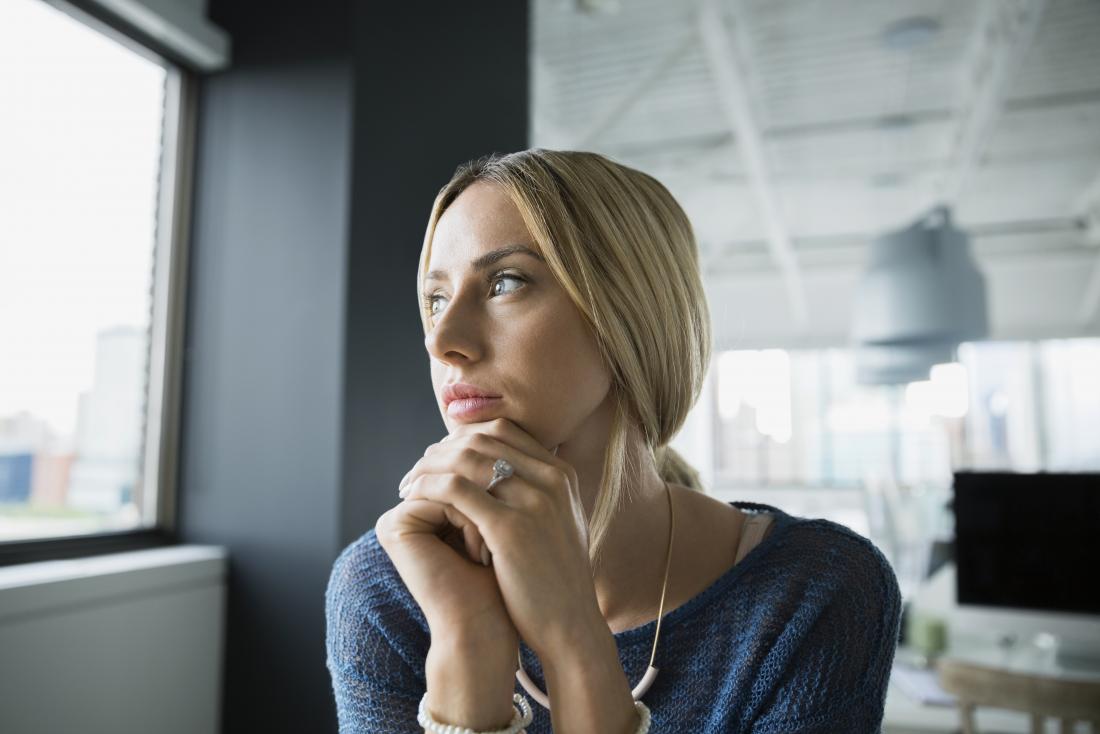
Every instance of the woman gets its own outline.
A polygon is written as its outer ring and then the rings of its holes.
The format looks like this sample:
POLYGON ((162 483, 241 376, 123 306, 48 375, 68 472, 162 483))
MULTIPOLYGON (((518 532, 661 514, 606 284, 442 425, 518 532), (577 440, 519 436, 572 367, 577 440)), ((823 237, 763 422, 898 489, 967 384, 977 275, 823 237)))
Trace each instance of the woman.
POLYGON ((793 517, 769 505, 719 501, 703 493, 697 474, 669 445, 699 395, 710 359, 710 324, 690 221, 668 191, 652 177, 594 154, 534 149, 465 163, 435 199, 421 254, 418 281, 432 380, 448 435, 428 449, 401 482, 398 503, 336 559, 326 596, 327 652, 342 732, 444 731, 444 724, 478 731, 575 732, 860 732, 878 732, 897 633, 900 600, 896 580, 884 558, 866 539, 834 523, 793 517))

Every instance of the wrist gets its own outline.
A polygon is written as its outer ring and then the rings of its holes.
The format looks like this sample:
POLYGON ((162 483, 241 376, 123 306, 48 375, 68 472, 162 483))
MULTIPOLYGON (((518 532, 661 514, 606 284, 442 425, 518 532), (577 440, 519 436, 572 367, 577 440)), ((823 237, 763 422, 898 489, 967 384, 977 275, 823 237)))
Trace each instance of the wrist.
POLYGON ((515 687, 516 656, 506 659, 476 643, 451 639, 441 643, 433 641, 426 659, 427 708, 434 719, 441 722, 470 728, 479 731, 500 729, 508 725, 514 713, 512 698, 515 687))
MULTIPOLYGON (((461 734, 465 732, 469 734, 483 734, 467 727, 456 726, 443 723, 434 719, 427 707, 427 694, 424 694, 418 706, 417 721, 424 729, 425 734, 432 732, 438 734, 461 734)), ((497 734, 526 734, 526 728, 533 720, 533 712, 526 698, 517 693, 512 697, 517 711, 507 726, 492 730, 497 734)))
POLYGON ((549 630, 542 638, 529 644, 546 669, 547 661, 561 661, 563 665, 570 665, 574 662, 581 663, 595 654, 610 651, 617 657, 617 646, 606 621, 597 606, 593 605, 591 609, 577 615, 566 623, 549 630))
POLYGON ((555 731, 567 732, 596 730, 627 733, 637 731, 641 717, 635 705, 630 685, 623 670, 614 638, 602 615, 586 624, 577 626, 562 645, 551 653, 539 655, 551 702, 552 725, 555 731), (564 706, 553 706, 556 701, 569 702, 564 706))

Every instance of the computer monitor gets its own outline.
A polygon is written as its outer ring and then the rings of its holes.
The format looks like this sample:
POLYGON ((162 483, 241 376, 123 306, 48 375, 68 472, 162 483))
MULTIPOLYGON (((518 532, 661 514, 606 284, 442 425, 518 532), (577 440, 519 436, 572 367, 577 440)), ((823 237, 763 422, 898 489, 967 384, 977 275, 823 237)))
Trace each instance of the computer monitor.
POLYGON ((957 599, 959 604, 1073 613, 1100 614, 1100 473, 1018 473, 967 471, 954 474, 955 547, 957 574, 957 599))

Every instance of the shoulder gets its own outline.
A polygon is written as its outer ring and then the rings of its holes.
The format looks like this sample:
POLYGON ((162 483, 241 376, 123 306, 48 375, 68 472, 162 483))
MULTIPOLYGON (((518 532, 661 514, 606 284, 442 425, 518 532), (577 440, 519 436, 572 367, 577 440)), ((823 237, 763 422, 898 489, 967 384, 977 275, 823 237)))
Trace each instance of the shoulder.
POLYGON ((894 572, 889 562, 882 553, 869 539, 838 523, 820 518, 807 518, 790 515, 773 506, 737 501, 736 506, 743 512, 747 510, 749 514, 767 512, 774 517, 770 534, 775 535, 768 561, 769 573, 779 571, 788 582, 794 577, 807 577, 824 586, 850 586, 854 584, 873 586, 878 596, 884 600, 896 596, 900 597, 894 572))
MULTIPOLYGON (((795 537, 802 536, 817 556, 816 563, 834 582, 838 590, 847 591, 846 601, 850 604, 862 605, 864 616, 879 620, 885 626, 896 623, 900 616, 901 596, 894 570, 882 552, 870 540, 846 527, 826 520, 810 520, 795 532, 795 537)), ((891 630, 883 629, 884 634, 890 634, 891 630)))
POLYGON ((778 574, 787 585, 805 592, 802 602, 823 614, 832 609, 833 615, 864 622, 876 621, 881 625, 883 634, 889 634, 888 626, 896 623, 900 613, 900 593, 894 572, 888 560, 870 540, 846 527, 828 520, 780 516, 776 522, 774 547, 769 572, 778 574))
POLYGON ((775 694, 766 718, 784 731, 802 730, 793 723, 803 724, 856 720, 872 725, 876 716, 881 717, 884 698, 897 641, 901 598, 894 572, 886 558, 870 540, 832 521, 779 516, 767 569, 775 585, 786 627, 772 649, 775 676, 769 687, 775 694))
POLYGON ((829 576, 849 580, 853 577, 868 577, 888 586, 896 583, 892 568, 883 554, 869 539, 845 526, 829 520, 804 518, 787 516, 790 524, 787 541, 793 551, 802 553, 817 566, 826 567, 835 571, 829 576))
POLYGON ((378 668, 383 656, 395 664, 399 660, 416 672, 421 672, 428 649, 429 634, 426 620, 414 598, 410 594, 388 555, 378 542, 373 528, 345 548, 334 561, 325 593, 326 643, 329 666, 345 669, 378 668))

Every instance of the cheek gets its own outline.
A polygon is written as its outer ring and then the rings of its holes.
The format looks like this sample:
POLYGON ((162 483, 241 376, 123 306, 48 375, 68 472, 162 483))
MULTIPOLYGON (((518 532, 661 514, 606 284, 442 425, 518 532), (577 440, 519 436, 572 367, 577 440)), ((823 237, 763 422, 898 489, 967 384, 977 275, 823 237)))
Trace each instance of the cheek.
POLYGON ((522 375, 526 396, 524 411, 529 419, 537 421, 544 430, 551 430, 569 423, 576 423, 595 409, 603 400, 609 386, 609 379, 595 344, 577 325, 557 324, 552 328, 520 337, 522 345, 516 344, 512 347, 516 371, 522 375))

